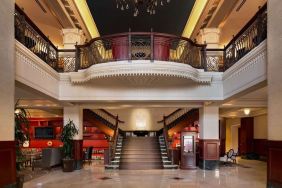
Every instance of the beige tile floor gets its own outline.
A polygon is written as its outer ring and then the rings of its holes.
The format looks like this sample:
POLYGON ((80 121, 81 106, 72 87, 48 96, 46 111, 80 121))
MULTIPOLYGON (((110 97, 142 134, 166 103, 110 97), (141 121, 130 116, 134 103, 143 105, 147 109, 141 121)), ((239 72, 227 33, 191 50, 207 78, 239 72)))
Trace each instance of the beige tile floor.
POLYGON ((48 174, 25 183, 23 188, 204 188, 202 187, 216 188, 220 187, 225 188, 266 188, 266 163, 259 161, 239 160, 239 164, 243 166, 229 167, 222 167, 218 170, 212 171, 206 171, 198 169, 196 170, 140 170, 136 171, 132 170, 104 170, 103 165, 95 164, 91 166, 86 165, 82 170, 69 173, 64 173, 59 169, 48 174), (176 176, 180 180, 174 179, 176 176), (249 168, 243 168, 245 167, 251 167, 249 168))

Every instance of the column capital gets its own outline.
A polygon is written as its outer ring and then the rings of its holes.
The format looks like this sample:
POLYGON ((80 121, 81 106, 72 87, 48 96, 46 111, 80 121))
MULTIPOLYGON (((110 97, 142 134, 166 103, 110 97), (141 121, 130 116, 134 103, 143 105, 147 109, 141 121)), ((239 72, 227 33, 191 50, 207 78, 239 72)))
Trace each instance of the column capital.
POLYGON ((203 44, 205 43, 207 44, 207 48, 219 48, 219 44, 220 34, 221 33, 219 28, 203 28, 205 29, 201 29, 199 34, 197 38, 197 40, 198 42, 203 44))
POLYGON ((74 49, 76 44, 80 45, 83 44, 84 44, 85 40, 86 39, 84 34, 82 30, 76 28, 72 28, 70 29, 63 29, 62 28, 61 33, 63 37, 64 48, 67 49, 74 49))

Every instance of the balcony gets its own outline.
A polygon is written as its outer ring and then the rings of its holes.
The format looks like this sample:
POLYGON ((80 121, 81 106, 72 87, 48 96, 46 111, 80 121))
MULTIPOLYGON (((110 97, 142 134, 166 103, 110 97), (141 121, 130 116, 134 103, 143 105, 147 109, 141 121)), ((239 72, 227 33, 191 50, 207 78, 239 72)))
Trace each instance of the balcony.
POLYGON ((150 33, 138 32, 131 32, 105 36, 93 39, 83 45, 77 45, 75 50, 59 50, 36 26, 20 9, 16 7, 15 18, 15 38, 37 56, 51 67, 58 72, 74 72, 91 67, 93 65, 120 61, 130 62, 140 60, 144 60, 152 62, 160 62, 164 64, 168 62, 173 62, 188 65, 196 69, 202 69, 205 71, 221 72, 227 70, 267 38, 267 10, 265 4, 257 13, 230 42, 224 49, 206 49, 206 45, 201 45, 189 39, 168 34, 149 32, 150 33))

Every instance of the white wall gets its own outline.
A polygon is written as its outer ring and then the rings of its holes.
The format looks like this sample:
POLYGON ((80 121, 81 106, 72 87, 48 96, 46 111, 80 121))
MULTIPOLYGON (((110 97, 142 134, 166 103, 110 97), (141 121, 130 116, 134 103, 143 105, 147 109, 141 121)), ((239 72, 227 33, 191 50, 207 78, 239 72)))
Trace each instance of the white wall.
MULTIPOLYGON (((132 131, 133 130, 158 130, 162 128, 163 128, 163 123, 158 124, 157 121, 161 120, 163 116, 165 111, 159 108, 125 108, 127 109, 109 110, 112 114, 116 115, 118 114, 120 119, 126 123, 122 124, 118 124, 122 130, 132 131)), ((172 109, 168 108, 167 111, 171 112, 176 109, 172 109)))
POLYGON ((267 115, 260 115, 262 116, 258 116, 254 117, 254 139, 267 139, 267 132, 268 134, 267 125, 267 115))
POLYGON ((282 140, 281 112, 282 104, 281 95, 282 97, 282 74, 281 76, 282 64, 281 62, 282 58, 281 48, 282 36, 282 26, 281 22, 282 12, 282 0, 272 0, 267 2, 267 17, 268 21, 267 26, 267 66, 268 98, 268 140, 282 140))
POLYGON ((15 5, 13 0, 1 0, 0 11, 0 34, 1 32, 0 39, 0 141, 10 141, 14 140, 14 97, 15 85, 14 54, 14 9, 15 5))

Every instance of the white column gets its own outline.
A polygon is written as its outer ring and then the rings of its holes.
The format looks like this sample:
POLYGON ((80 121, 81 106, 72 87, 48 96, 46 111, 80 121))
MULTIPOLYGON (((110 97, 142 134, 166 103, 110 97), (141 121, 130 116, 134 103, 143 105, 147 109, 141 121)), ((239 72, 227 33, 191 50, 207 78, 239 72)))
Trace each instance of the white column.
POLYGON ((14 25, 14 14, 15 0, 1 0, 0 13, 0 57, 0 141, 14 141, 14 103, 15 81, 15 73, 14 60, 15 48, 14 25))
POLYGON ((268 101, 268 141, 267 145, 268 157, 267 170, 268 174, 267 179, 267 187, 282 187, 282 181, 281 174, 279 175, 281 171, 282 162, 281 158, 277 157, 282 155, 282 131, 281 116, 282 102, 281 98, 282 94, 282 74, 281 76, 282 68, 282 55, 281 51, 282 37, 282 26, 281 22, 282 12, 282 0, 268 0, 267 5, 267 63, 268 101))
MULTIPOLYGON (((206 49, 219 49, 220 47, 219 43, 220 35, 220 29, 218 28, 203 28, 205 29, 201 29, 197 39, 198 41, 198 43, 205 44, 207 45, 206 49)), ((207 60, 206 58, 207 64, 207 70, 212 71, 218 71, 223 65, 223 52, 219 51, 208 51, 206 52, 207 60)))
POLYGON ((200 128, 199 126, 200 135, 200 139, 219 139, 219 107, 217 106, 203 106, 203 107, 199 109, 199 122, 200 128))
POLYGON ((64 125, 68 123, 70 119, 71 119, 77 128, 79 133, 72 139, 77 140, 82 140, 83 138, 83 109, 79 106, 73 106, 69 107, 64 107, 64 125))
POLYGON ((62 29, 62 33, 61 31, 63 37, 64 49, 75 49, 75 45, 77 44, 79 45, 84 44, 85 40, 85 35, 84 37, 83 31, 76 28, 71 28, 73 29, 62 29))
POLYGON ((268 73, 267 72, 268 90, 268 140, 282 140, 282 131, 281 116, 282 102, 281 98, 282 94, 282 74, 281 76, 282 68, 282 62, 281 64, 282 58, 281 48, 282 42, 282 26, 281 22, 282 12, 282 0, 269 0, 268 3, 267 13, 268 15, 268 22, 267 26, 268 31, 267 40, 267 56, 268 60, 267 65, 268 65, 267 69, 268 73))
POLYGON ((205 29, 201 29, 199 34, 197 38, 198 43, 203 44, 207 44, 207 48, 219 48, 220 31, 220 29, 218 28, 203 28, 205 29))

